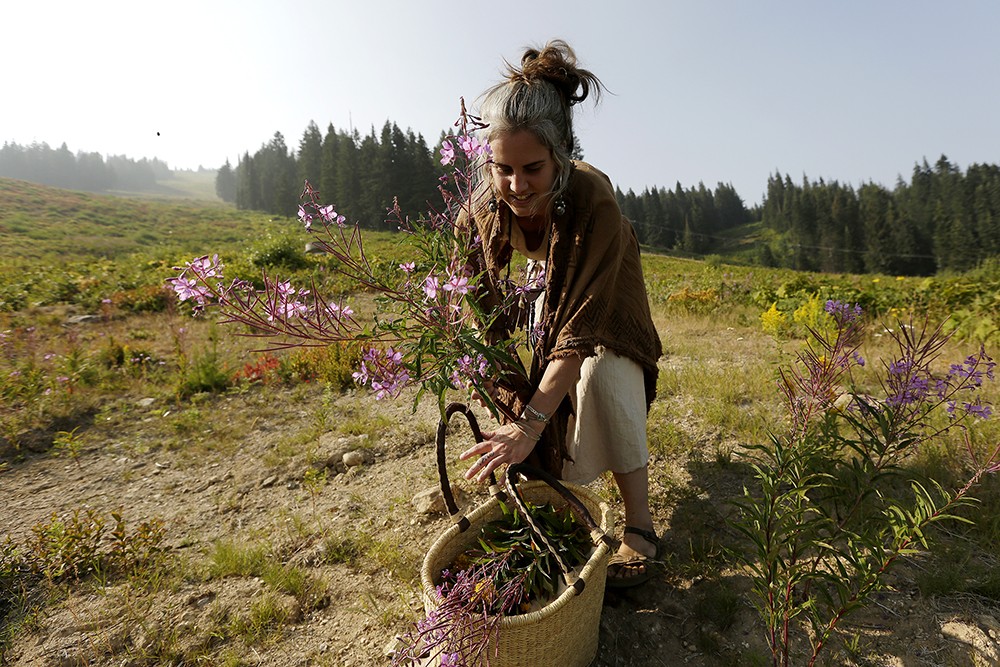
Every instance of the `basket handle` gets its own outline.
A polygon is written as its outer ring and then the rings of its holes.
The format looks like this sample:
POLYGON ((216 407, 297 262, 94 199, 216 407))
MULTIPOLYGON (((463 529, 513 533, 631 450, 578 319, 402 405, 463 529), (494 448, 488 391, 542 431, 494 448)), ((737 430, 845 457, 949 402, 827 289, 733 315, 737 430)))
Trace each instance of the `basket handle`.
POLYGON ((509 465, 506 474, 506 484, 517 506, 526 519, 533 534, 538 537, 547 550, 552 554, 561 570, 567 586, 573 587, 578 595, 583 591, 585 584, 584 580, 580 578, 570 581, 572 570, 564 560, 556 547, 549 538, 534 521, 520 493, 517 483, 518 474, 545 482, 565 499, 574 515, 590 530, 592 540, 597 547, 601 542, 612 548, 618 548, 618 541, 604 532, 597 523, 585 505, 555 477, 543 470, 522 462, 509 465))
MULTIPOLYGON (((467 404, 453 402, 446 407, 444 416, 439 422, 436 439, 437 465, 442 494, 449 513, 452 517, 456 517, 460 511, 454 498, 448 478, 445 445, 447 429, 451 416, 458 411, 465 416, 469 423, 476 443, 483 442, 482 434, 475 415, 467 404)), ((489 491, 491 495, 502 501, 506 501, 506 495, 497 482, 495 475, 491 471, 489 491)), ((464 515, 456 518, 456 522, 459 526, 461 532, 467 530, 470 524, 464 515)))

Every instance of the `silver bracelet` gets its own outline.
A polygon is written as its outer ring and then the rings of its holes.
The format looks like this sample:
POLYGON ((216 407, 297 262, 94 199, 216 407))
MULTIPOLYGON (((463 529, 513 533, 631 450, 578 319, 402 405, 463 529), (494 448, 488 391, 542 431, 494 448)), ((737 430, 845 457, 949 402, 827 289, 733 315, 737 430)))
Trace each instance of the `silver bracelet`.
POLYGON ((536 421, 540 421, 544 423, 548 423, 551 416, 541 412, 534 408, 529 404, 525 404, 525 406, 521 418, 525 418, 536 421))
POLYGON ((530 438, 536 442, 541 438, 541 433, 537 432, 533 429, 529 427, 522 421, 513 422, 514 428, 522 434, 530 438))

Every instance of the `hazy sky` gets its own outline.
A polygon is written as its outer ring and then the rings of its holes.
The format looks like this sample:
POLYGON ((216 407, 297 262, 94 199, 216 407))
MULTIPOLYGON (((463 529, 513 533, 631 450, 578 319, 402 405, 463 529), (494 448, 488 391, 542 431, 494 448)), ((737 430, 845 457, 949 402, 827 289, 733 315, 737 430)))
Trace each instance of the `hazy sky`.
POLYGON ((309 121, 365 133, 389 120, 423 134, 430 145, 456 117, 461 96, 471 101, 499 78, 503 59, 517 61, 524 46, 564 37, 612 92, 596 109, 590 105, 577 116, 577 130, 587 160, 605 171, 622 189, 729 182, 750 205, 760 201, 772 172, 859 184, 871 180, 891 186, 925 157, 932 163, 943 153, 963 169, 973 162, 1000 163, 1000 3, 996 0, 659 0, 646 2, 573 0, 463 4, 412 0, 308 0, 34 1, 1 0, 0 5, 0 142, 67 144, 71 150, 160 158, 175 168, 215 167, 256 150, 279 130, 294 149, 309 121))

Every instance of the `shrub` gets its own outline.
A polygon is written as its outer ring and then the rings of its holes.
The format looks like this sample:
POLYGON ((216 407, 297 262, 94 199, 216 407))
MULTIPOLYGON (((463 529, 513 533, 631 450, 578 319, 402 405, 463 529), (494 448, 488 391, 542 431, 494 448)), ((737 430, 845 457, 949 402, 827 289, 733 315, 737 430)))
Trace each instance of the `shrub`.
POLYGON ((232 386, 232 374, 214 347, 209 350, 195 356, 182 376, 178 389, 178 395, 183 398, 187 398, 195 394, 204 392, 211 393, 220 393, 232 386))
POLYGON ((115 527, 106 533, 106 520, 94 508, 83 511, 77 509, 66 519, 53 513, 48 521, 32 526, 32 535, 20 556, 20 564, 35 573, 52 580, 81 578, 99 572, 105 574, 131 571, 149 563, 162 552, 162 543, 166 533, 160 519, 141 522, 132 533, 127 532, 122 512, 111 512, 115 527))
POLYGON ((886 587, 885 576, 901 557, 929 547, 927 534, 932 524, 959 517, 957 510, 971 501, 971 489, 986 475, 1000 470, 1000 444, 979 461, 970 445, 972 475, 954 492, 933 480, 921 480, 901 463, 953 429, 964 429, 966 421, 991 415, 977 393, 986 379, 993 379, 994 361, 982 350, 940 373, 933 370, 946 339, 940 331, 901 326, 892 334, 898 348, 896 358, 885 364, 879 381, 883 398, 876 398, 857 387, 851 372, 866 364, 858 352, 864 335, 859 309, 830 301, 825 308, 836 320, 835 332, 827 336, 818 332, 791 370, 781 372, 779 386, 784 397, 790 424, 788 432, 772 434, 768 443, 753 447, 750 460, 758 488, 745 490, 736 527, 751 540, 751 550, 743 557, 751 576, 757 608, 765 627, 774 665, 788 665, 793 642, 799 638, 795 623, 806 621, 811 666, 831 640, 840 621, 886 587), (941 423, 940 411, 952 418, 941 423))
POLYGON ((259 269, 272 268, 281 268, 291 270, 298 270, 306 267, 310 264, 304 252, 305 244, 302 238, 292 233, 274 233, 268 232, 258 241, 252 245, 248 254, 250 262, 253 266, 259 269))

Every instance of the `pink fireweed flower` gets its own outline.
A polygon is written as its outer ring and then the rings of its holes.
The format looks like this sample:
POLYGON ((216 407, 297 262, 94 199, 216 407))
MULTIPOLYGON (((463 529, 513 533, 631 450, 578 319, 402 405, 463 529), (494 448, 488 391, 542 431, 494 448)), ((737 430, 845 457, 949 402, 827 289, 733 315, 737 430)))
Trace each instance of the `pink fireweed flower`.
POLYGON ((532 329, 529 334, 532 345, 537 346, 541 344, 545 339, 546 333, 544 327, 541 323, 537 323, 532 329))
POLYGON ((465 135, 459 138, 460 146, 470 160, 483 155, 488 155, 492 154, 491 147, 485 142, 481 142, 478 137, 471 135, 465 135))
POLYGON ((353 309, 347 305, 331 302, 327 304, 326 309, 329 315, 335 319, 340 320, 350 318, 354 313, 353 309))
POLYGON ((446 140, 442 142, 442 147, 440 152, 442 157, 440 161, 442 165, 449 165, 453 163, 455 158, 455 151, 454 146, 450 141, 446 140))
POLYGON ((296 294, 297 290, 291 286, 290 281, 276 282, 274 289, 277 296, 282 299, 286 299, 296 294))
POLYGON ((402 352, 389 348, 383 351, 371 347, 363 353, 360 370, 351 375, 358 385, 369 386, 374 392, 377 400, 397 397, 409 383, 411 378, 408 369, 402 364, 403 358, 402 352))
POLYGON ((182 277, 175 277, 166 281, 176 293, 179 301, 193 300, 199 307, 203 307, 208 302, 210 295, 207 287, 196 280, 182 277))
POLYGON ((298 205, 298 215, 299 219, 303 222, 306 230, 311 230, 311 227, 313 219, 313 215, 307 211, 303 205, 298 205))
POLYGON ((428 300, 432 300, 436 299, 440 286, 439 279, 432 275, 428 275, 423 284, 423 290, 428 300))
POLYGON ((326 223, 334 223, 341 227, 345 226, 346 219, 344 216, 337 213, 332 204, 318 208, 318 213, 326 223))
POLYGON ((352 377, 357 384, 364 386, 368 384, 370 377, 365 361, 362 361, 359 370, 352 373, 352 377))
POLYGON ((415 269, 415 263, 413 262, 400 263, 398 267, 406 273, 412 273, 415 269))
POLYGON ((215 277, 221 277, 222 273, 223 265, 219 260, 218 254, 215 254, 210 257, 206 255, 195 259, 188 266, 192 272, 204 279, 215 277))
POLYGON ((469 291, 469 279, 456 273, 452 275, 446 283, 441 287, 446 291, 452 292, 456 294, 463 295, 469 291))
POLYGON ((305 317, 308 315, 309 309, 307 305, 300 301, 296 300, 296 301, 288 302, 284 303, 285 319, 290 319, 296 317, 305 317))
POLYGON ((455 360, 456 365, 450 376, 452 386, 457 389, 472 387, 476 381, 486 377, 486 372, 488 368, 488 363, 481 353, 474 358, 467 354, 455 360))

